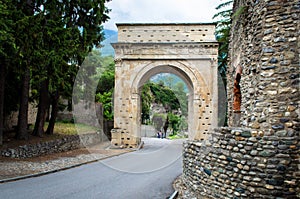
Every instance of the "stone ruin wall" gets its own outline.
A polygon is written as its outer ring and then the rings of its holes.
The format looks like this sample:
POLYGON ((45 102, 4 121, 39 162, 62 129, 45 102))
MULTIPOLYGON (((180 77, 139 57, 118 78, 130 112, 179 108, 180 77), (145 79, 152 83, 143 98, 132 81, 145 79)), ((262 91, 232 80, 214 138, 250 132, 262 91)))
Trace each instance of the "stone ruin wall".
POLYGON ((73 135, 69 135, 65 137, 58 138, 54 140, 47 141, 41 142, 34 144, 28 144, 20 146, 13 148, 5 148, 0 151, 0 156, 14 158, 28 158, 37 157, 50 154, 64 152, 81 148, 84 148, 98 144, 103 143, 103 141, 107 141, 107 139, 102 133, 98 132, 92 132, 90 133, 73 135))
POLYGON ((300 197, 299 180, 300 176, 299 167, 299 139, 295 133, 287 135, 285 131, 278 131, 274 136, 267 136, 261 131, 249 129, 232 127, 217 129, 211 133, 212 137, 204 142, 191 141, 185 143, 183 155, 183 182, 200 198, 261 198, 293 198, 300 197))
POLYGON ((183 181, 200 198, 300 198, 300 163, 299 156, 300 152, 299 133, 300 128, 299 109, 299 74, 300 24, 299 20, 300 4, 299 0, 251 0, 235 0, 234 5, 234 10, 243 7, 243 11, 233 23, 230 41, 230 61, 228 69, 228 118, 230 127, 216 129, 211 132, 211 138, 204 142, 190 141, 185 143, 183 157, 184 168, 183 173, 183 181), (233 83, 236 73, 241 71, 242 68, 242 74, 240 85, 242 94, 240 120, 236 121, 233 108, 233 83))
POLYGON ((240 7, 244 6, 244 11, 236 21, 235 19, 232 27, 230 56, 230 60, 227 79, 228 79, 229 119, 229 123, 233 124, 232 110, 233 98, 232 94, 233 88, 233 82, 236 71, 236 67, 242 67, 242 76, 240 84, 242 97, 241 108, 241 116, 240 125, 246 127, 257 129, 269 130, 270 129, 275 130, 290 129, 299 130, 300 125, 298 120, 300 115, 299 102, 299 74, 300 70, 299 61, 299 51, 300 45, 299 41, 300 19, 300 3, 298 0, 288 1, 283 0, 251 1, 235 1, 235 11, 240 7))
MULTIPOLYGON (((4 130, 7 131, 13 130, 17 125, 18 121, 18 111, 14 111, 5 117, 4 122, 4 130)), ((30 125, 34 125, 36 120, 37 110, 38 109, 36 103, 29 103, 28 112, 28 124, 30 125)))

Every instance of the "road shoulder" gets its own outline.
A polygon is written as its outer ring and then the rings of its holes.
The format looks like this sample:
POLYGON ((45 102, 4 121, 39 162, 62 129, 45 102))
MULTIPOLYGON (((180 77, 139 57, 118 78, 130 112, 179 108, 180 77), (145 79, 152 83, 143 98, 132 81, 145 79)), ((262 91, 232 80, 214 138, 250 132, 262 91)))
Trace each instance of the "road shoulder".
POLYGON ((110 142, 106 142, 99 144, 92 147, 78 149, 66 152, 59 153, 32 158, 24 159, 17 159, 1 157, 0 160, 0 183, 18 180, 26 178, 39 176, 63 170, 80 166, 86 164, 98 161, 106 158, 123 154, 133 150, 119 149, 109 149, 110 142))

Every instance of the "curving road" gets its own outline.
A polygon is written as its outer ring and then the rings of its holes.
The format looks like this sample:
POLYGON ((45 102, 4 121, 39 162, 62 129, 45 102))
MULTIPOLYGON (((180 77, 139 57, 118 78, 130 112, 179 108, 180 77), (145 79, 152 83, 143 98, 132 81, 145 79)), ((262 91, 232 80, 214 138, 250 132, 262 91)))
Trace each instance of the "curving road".
POLYGON ((144 138, 145 145, 143 149, 130 153, 125 154, 75 168, 43 176, 0 184, 0 198, 10 199, 33 199, 37 198, 50 199, 60 198, 67 199, 81 198, 88 199, 92 198, 99 199, 157 199, 165 199, 173 193, 172 183, 176 177, 182 173, 182 161, 181 157, 182 151, 182 140, 170 141, 171 140, 152 138, 144 138))

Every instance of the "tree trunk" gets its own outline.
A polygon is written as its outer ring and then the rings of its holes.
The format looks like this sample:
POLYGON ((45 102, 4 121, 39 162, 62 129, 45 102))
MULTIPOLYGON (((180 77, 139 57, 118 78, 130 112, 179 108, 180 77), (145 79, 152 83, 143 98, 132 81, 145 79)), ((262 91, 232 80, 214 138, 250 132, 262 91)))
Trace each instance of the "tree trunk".
POLYGON ((5 85, 5 67, 4 65, 0 65, 0 145, 4 144, 3 143, 3 138, 4 122, 4 101, 5 85))
POLYGON ((33 135, 40 137, 42 137, 44 133, 44 130, 45 118, 48 105, 48 90, 49 80, 47 79, 43 81, 42 81, 40 85, 40 93, 39 100, 38 111, 34 128, 33 135))
POLYGON ((48 127, 47 128, 46 134, 52 135, 54 131, 55 122, 57 117, 58 110, 59 94, 57 90, 55 94, 52 98, 51 106, 52 105, 51 115, 48 127))
POLYGON ((29 95, 30 77, 30 70, 28 66, 27 65, 23 75, 22 81, 22 85, 21 96, 19 112, 18 119, 18 127, 17 131, 16 136, 17 139, 28 140, 29 136, 28 135, 27 129, 28 121, 28 109, 29 95))
POLYGON ((45 121, 48 122, 49 122, 50 118, 50 104, 49 100, 50 100, 48 97, 48 102, 46 110, 46 114, 45 121))
MULTIPOLYGON (((25 67, 22 79, 22 86, 21 90, 20 103, 18 119, 18 126, 15 138, 22 140, 27 140, 29 139, 28 130, 27 132, 28 118, 28 107, 29 99, 30 79, 30 60, 25 61, 25 67)), ((27 4, 25 11, 28 16, 33 16, 34 14, 34 10, 33 1, 31 0, 26 0, 26 4, 27 4)), ((22 48, 26 49, 26 45, 22 48)))

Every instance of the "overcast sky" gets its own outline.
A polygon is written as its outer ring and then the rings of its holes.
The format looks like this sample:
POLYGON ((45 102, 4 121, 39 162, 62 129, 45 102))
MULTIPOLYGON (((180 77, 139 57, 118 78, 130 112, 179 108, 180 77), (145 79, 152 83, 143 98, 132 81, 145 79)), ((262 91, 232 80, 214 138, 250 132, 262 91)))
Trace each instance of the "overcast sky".
POLYGON ((148 23, 182 22, 186 23, 201 22, 212 22, 213 15, 217 13, 215 7, 225 0, 113 0, 105 5, 112 11, 109 13, 110 19, 108 22, 104 24, 104 28, 113 30, 117 30, 115 23, 148 23))

